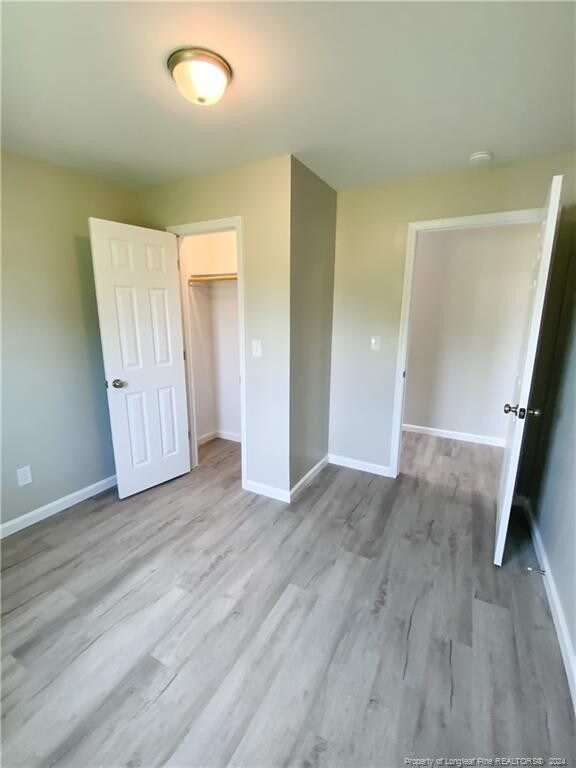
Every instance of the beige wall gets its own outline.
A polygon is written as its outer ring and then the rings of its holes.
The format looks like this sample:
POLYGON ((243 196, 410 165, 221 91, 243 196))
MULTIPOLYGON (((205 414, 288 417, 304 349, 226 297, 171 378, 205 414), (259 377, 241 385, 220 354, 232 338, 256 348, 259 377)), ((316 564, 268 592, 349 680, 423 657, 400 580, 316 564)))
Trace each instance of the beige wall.
POLYGON ((533 261, 536 255, 539 226, 535 223, 448 231, 423 232, 419 233, 414 266, 404 412, 405 424, 504 441, 509 421, 503 411, 503 404, 508 401, 514 389, 519 353, 528 312, 533 261))
POLYGON ((195 274, 235 273, 237 269, 237 257, 236 234, 234 230, 188 236, 182 239, 180 249, 182 260, 187 262, 191 270, 195 274))
POLYGON ((212 335, 215 376, 214 380, 216 413, 216 429, 221 437, 239 441, 241 437, 240 369, 239 346, 238 294, 236 281, 216 281, 211 286, 212 335))
POLYGON ((292 157, 291 211, 290 310, 291 347, 290 352, 290 480, 292 487, 328 453, 329 400, 336 207, 336 193, 299 161, 292 157))
POLYGON ((290 357, 290 157, 286 155, 265 161, 200 178, 147 188, 141 192, 140 199, 149 226, 163 229, 167 226, 237 216, 242 217, 244 256, 245 297, 245 339, 247 351, 246 455, 248 480, 283 490, 289 489, 289 407, 290 357), (255 358, 250 355, 251 339, 261 339, 263 348, 262 358, 255 358))
POLYGON ((212 297, 211 286, 207 283, 199 283, 188 287, 188 296, 190 316, 190 331, 192 367, 193 367, 196 433, 196 440, 205 441, 217 430, 217 414, 215 394, 216 390, 215 383, 216 377, 214 355, 213 332, 212 297))
POLYGON ((88 216, 141 224, 137 198, 133 191, 47 164, 11 155, 2 155, 2 319, 3 323, 2 434, 2 521, 9 520, 114 474, 114 470, 88 232, 88 216), (16 468, 30 464, 34 481, 29 485, 17 487, 16 468))
POLYGON ((574 158, 573 154, 548 157, 511 165, 469 170, 341 192, 338 197, 332 360, 330 428, 330 453, 384 466, 390 463, 390 435, 400 309, 408 222, 542 206, 553 174, 565 174, 564 201, 574 201, 574 158), (371 352, 369 342, 372 335, 381 335, 381 352, 371 352))

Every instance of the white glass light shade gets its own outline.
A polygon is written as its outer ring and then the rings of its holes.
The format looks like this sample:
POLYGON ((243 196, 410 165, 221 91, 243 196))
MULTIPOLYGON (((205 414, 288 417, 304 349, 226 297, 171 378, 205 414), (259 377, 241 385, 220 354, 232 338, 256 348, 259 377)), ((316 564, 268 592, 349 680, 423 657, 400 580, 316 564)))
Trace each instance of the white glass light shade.
POLYGON ((201 49, 182 49, 173 53, 168 60, 168 67, 177 86, 184 97, 194 103, 204 106, 217 103, 222 97, 230 81, 232 73, 229 65, 223 58, 212 52, 201 49))

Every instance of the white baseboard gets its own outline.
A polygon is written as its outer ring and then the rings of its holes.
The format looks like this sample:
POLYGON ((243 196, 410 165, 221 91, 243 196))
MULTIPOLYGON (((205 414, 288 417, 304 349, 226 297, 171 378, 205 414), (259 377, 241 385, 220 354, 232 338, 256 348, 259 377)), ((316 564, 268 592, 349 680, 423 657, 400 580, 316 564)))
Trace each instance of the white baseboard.
POLYGON ((240 443, 241 441, 241 434, 227 431, 218 430, 216 434, 216 437, 223 439, 240 443))
POLYGON ((107 490, 116 485, 116 476, 111 476, 58 499, 43 506, 22 515, 12 520, 5 522, 0 525, 0 538, 6 537, 69 508, 83 501, 107 490))
POLYGON ((328 456, 325 456, 304 475, 290 490, 290 500, 292 501, 299 492, 314 479, 314 478, 328 463, 328 456))
POLYGON ((240 434, 226 431, 214 430, 216 431, 209 432, 202 435, 197 438, 197 443, 199 446, 212 440, 218 438, 237 442, 241 442, 241 438, 240 434))
POLYGON ((242 485, 243 489, 264 496, 280 501, 288 503, 290 502, 290 491, 270 486, 260 483, 248 480, 245 480, 242 485))
POLYGON ((328 458, 328 462, 332 464, 358 470, 386 477, 395 477, 391 472, 390 467, 371 463, 332 454, 329 454, 328 458))
POLYGON ((199 446, 212 440, 216 438, 218 435, 217 431, 213 431, 204 434, 197 437, 197 445, 199 446))
POLYGON ((544 584, 548 599, 554 624, 560 647, 571 695, 573 706, 576 713, 576 651, 571 639, 564 611, 540 532, 534 516, 530 500, 526 499, 524 505, 530 524, 531 533, 534 546, 541 569, 545 572, 543 576, 544 584))
POLYGON ((247 480, 243 482, 243 489, 280 501, 290 503, 298 493, 328 464, 328 457, 326 456, 306 473, 289 491, 264 484, 247 480))
POLYGON ((505 438, 474 434, 440 429, 423 426, 408 424, 403 424, 402 429, 404 431, 417 433, 452 439, 467 442, 490 445, 500 447, 505 447, 505 438))

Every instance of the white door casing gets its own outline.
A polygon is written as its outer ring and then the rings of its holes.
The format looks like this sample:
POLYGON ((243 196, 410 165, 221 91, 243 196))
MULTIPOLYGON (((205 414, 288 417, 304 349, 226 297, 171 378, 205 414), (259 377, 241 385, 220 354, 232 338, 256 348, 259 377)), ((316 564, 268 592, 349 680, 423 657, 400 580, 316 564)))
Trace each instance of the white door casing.
MULTIPOLYGON (((241 465, 242 487, 248 489, 249 481, 247 477, 247 440, 246 411, 247 391, 245 329, 245 313, 246 301, 244 287, 244 256, 242 220, 239 216, 171 226, 166 229, 175 234, 181 239, 190 236, 234 230, 236 234, 237 280, 240 371, 240 406, 241 428, 241 465)), ((191 329, 192 321, 188 291, 189 287, 187 270, 188 266, 183 259, 181 271, 181 294, 185 349, 187 350, 187 371, 189 386, 189 411, 191 438, 189 442, 193 467, 198 465, 197 429, 196 424, 196 407, 194 393, 194 361, 191 329)))
POLYGON ((543 209, 527 209, 521 210, 472 215, 461 217, 413 222, 408 225, 407 242, 398 344, 397 359, 390 439, 390 457, 389 462, 390 476, 397 477, 399 473, 406 381, 405 374, 407 361, 411 320, 413 276, 419 234, 429 232, 451 231, 523 224, 542 224, 543 209))
POLYGON ((554 176, 543 212, 538 249, 534 259, 531 285, 530 306, 527 318, 524 335, 519 351, 518 373, 516 379, 514 392, 509 403, 518 410, 509 414, 510 419, 504 452, 497 506, 497 512, 494 563, 499 566, 502 562, 515 487, 525 426, 529 405, 534 408, 539 404, 530 404, 530 395, 546 293, 560 207, 560 199, 563 176, 554 176))
POLYGON ((177 238, 171 233, 90 218, 90 231, 99 321, 119 497, 123 498, 190 471, 187 401, 183 351, 182 324, 179 282, 177 238))

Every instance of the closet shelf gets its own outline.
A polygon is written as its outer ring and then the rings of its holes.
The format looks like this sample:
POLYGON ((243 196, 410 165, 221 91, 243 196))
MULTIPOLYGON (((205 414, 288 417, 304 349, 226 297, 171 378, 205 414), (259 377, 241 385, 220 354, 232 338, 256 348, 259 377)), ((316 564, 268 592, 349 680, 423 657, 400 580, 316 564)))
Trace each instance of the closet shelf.
POLYGON ((220 273, 216 274, 205 274, 191 275, 189 278, 189 284, 208 282, 216 281, 233 280, 237 280, 237 273, 220 273))

